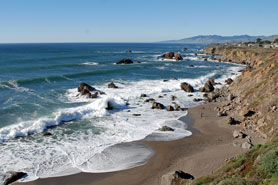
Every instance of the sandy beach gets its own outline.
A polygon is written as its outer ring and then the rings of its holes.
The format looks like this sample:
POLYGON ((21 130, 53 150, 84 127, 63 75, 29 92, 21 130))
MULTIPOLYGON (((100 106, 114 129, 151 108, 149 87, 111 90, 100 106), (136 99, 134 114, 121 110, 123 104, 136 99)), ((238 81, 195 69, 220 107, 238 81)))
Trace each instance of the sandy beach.
MULTIPOLYGON (((97 174, 83 173, 62 177, 42 179, 27 183, 17 183, 20 185, 58 185, 62 184, 73 185, 123 185, 156 185, 161 184, 161 179, 163 175, 179 170, 192 174, 196 178, 209 174, 225 163, 225 159, 236 156, 247 151, 248 150, 233 146, 234 139, 232 133, 236 128, 227 124, 227 117, 216 117, 216 111, 213 109, 221 103, 210 103, 191 108, 190 107, 188 116, 181 118, 181 120, 186 121, 192 131, 193 135, 180 140, 165 142, 152 142, 140 141, 154 149, 155 154, 145 165, 126 170, 108 173, 101 173, 97 174)), ((254 143, 262 143, 262 141, 253 137, 254 143)))

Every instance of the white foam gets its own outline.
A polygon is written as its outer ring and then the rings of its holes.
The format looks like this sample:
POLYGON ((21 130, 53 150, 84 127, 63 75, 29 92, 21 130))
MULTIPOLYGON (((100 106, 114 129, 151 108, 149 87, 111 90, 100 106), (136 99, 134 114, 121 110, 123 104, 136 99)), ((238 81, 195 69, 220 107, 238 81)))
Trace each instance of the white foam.
POLYGON ((85 65, 99 65, 99 63, 95 62, 85 62, 81 64, 85 65))
MULTIPOLYGON (((198 92, 194 92, 192 97, 188 97, 188 93, 184 92, 180 87, 180 82, 188 82, 196 89, 202 86, 207 80, 216 74, 213 72, 208 75, 203 76, 197 79, 185 79, 171 80, 164 82, 161 80, 144 80, 136 82, 131 81, 113 81, 120 88, 116 89, 109 88, 105 85, 93 86, 107 93, 96 99, 89 99, 79 96, 76 88, 70 89, 65 93, 68 103, 76 102, 80 102, 80 106, 72 108, 64 109, 59 110, 50 117, 22 122, 0 129, 0 139, 9 141, 0 147, 0 171, 23 171, 28 173, 28 177, 23 181, 29 181, 37 178, 41 178, 73 174, 80 171, 91 172, 103 172, 120 170, 143 164, 153 153, 149 150, 145 148, 131 146, 131 148, 117 147, 119 143, 128 142, 144 139, 151 140, 168 141, 182 138, 193 134, 187 130, 186 124, 178 120, 182 116, 188 114, 186 112, 159 110, 151 109, 151 103, 144 103, 144 99, 151 98, 165 105, 173 105, 171 96, 178 97, 174 101, 182 107, 192 107, 200 104, 203 102, 192 102, 193 98, 202 98, 202 93, 198 92), (65 134, 71 129, 56 127, 54 137, 28 137, 17 140, 9 140, 13 138, 43 132, 47 127, 57 125, 72 120, 87 120, 87 127, 82 131, 77 130, 71 134, 65 134), (163 126, 168 126, 173 128, 175 132, 164 132, 157 130, 163 126), (106 108, 109 101, 116 109, 112 111, 107 111, 106 108), (147 98, 140 98, 140 94, 148 94, 147 98), (139 114, 142 116, 135 116, 132 114, 139 114), (129 107, 125 106, 128 101, 129 107), (158 98, 159 94, 163 98, 158 98)), ((215 80, 224 84, 225 78, 230 77, 235 78, 242 66, 235 66, 228 69, 227 75, 215 80)), ((83 124, 80 122, 74 122, 68 124, 83 124)))

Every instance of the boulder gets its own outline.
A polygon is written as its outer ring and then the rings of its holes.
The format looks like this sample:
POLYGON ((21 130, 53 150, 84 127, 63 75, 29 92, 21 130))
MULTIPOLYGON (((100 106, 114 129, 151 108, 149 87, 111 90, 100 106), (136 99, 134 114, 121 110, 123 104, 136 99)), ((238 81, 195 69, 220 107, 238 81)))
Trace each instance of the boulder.
POLYGON ((173 95, 171 97, 172 102, 173 101, 177 98, 177 97, 173 95))
POLYGON ((80 92, 85 89, 89 91, 93 91, 97 90, 93 87, 85 83, 80 83, 80 85, 78 87, 78 92, 80 92))
POLYGON ((152 98, 148 98, 150 99, 147 99, 143 102, 154 102, 156 100, 152 98))
POLYGON ((207 61, 207 58, 204 58, 204 61, 207 61))
POLYGON ((193 102, 199 102, 203 100, 204 99, 199 98, 195 98, 194 97, 193 102))
POLYGON ((176 52, 169 52, 167 53, 162 55, 161 58, 166 59, 174 59, 178 61, 179 60, 183 60, 182 55, 181 57, 180 53, 176 52))
POLYGON ((166 126, 161 127, 159 130, 162 131, 174 131, 174 129, 170 127, 166 126))
POLYGON ((194 178, 191 174, 183 172, 184 171, 176 171, 174 172, 170 172, 162 176, 160 180, 159 185, 179 185, 183 184, 185 185, 194 183, 193 182, 194 178))
POLYGON ((132 50, 127 50, 126 53, 132 53, 132 50))
POLYGON ((132 60, 128 59, 123 59, 119 61, 115 64, 131 64, 134 62, 132 60))
POLYGON ((236 138, 245 138, 247 135, 241 131, 235 130, 233 133, 233 137, 236 138))
POLYGON ((225 82, 229 85, 234 81, 230 78, 226 79, 225 82))
POLYGON ((108 84, 108 88, 119 88, 112 82, 108 84))
POLYGON ((198 53, 193 54, 196 56, 198 56, 198 53))
POLYGON ((220 117, 227 116, 227 115, 226 111, 218 111, 217 113, 217 117, 220 117))
POLYGON ((163 109, 166 107, 162 104, 157 102, 153 102, 152 105, 151 109, 152 108, 153 109, 163 109))
POLYGON ((135 114, 137 113, 133 114, 133 116, 141 116, 141 114, 135 114))
POLYGON ((229 125, 235 125, 240 123, 240 122, 236 120, 232 117, 229 117, 228 122, 229 125))
POLYGON ((194 92, 194 91, 193 87, 189 84, 185 82, 182 82, 184 83, 180 83, 182 84, 180 85, 182 90, 184 90, 186 92, 194 92))
POLYGON ((52 136, 52 133, 48 132, 46 132, 42 135, 45 136, 52 136))
POLYGON ((147 95, 145 94, 141 94, 140 97, 147 97, 147 95))
POLYGON ((251 149, 253 146, 253 144, 249 142, 246 142, 242 143, 241 147, 245 149, 251 149))
POLYGON ((204 87, 200 88, 199 91, 202 92, 212 92, 214 90, 214 86, 215 84, 214 79, 212 79, 208 80, 205 84, 204 87))
POLYGON ((27 176, 27 174, 23 172, 5 172, 7 173, 2 173, 0 174, 0 178, 3 183, 3 185, 7 185, 12 184, 12 183, 17 181, 18 180, 23 178, 27 176))
POLYGON ((170 105, 169 104, 166 108, 167 111, 174 111, 174 108, 170 105))
POLYGON ((179 105, 175 103, 174 106, 175 110, 178 111, 183 111, 183 110, 179 105))

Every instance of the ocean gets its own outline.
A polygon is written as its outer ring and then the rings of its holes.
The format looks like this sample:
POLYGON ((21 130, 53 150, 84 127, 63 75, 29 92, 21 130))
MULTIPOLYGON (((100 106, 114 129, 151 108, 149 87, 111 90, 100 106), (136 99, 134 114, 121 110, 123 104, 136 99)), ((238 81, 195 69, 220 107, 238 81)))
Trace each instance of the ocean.
POLYGON ((213 78, 222 84, 215 87, 221 87, 229 77, 234 79, 244 66, 210 60, 204 63, 203 54, 193 55, 207 46, 201 45, 147 43, 58 43, 56 44, 0 44, 0 168, 0 172, 17 171, 23 171, 29 175, 23 181, 31 181, 36 179, 74 174, 80 172, 105 172, 121 170, 144 164, 154 153, 151 148, 131 142, 144 139, 158 141, 169 141, 183 138, 193 134, 187 130, 187 124, 178 119, 186 115, 188 111, 171 111, 151 109, 151 102, 145 102, 146 99, 153 98, 158 102, 167 105, 173 105, 173 101, 184 108, 196 106, 204 102, 194 102, 193 98, 203 98, 203 94, 197 91, 208 79, 213 78), (93 100, 79 95, 77 88, 80 83, 86 83, 106 93, 93 100), (183 61, 163 60, 157 57, 169 51, 177 51, 185 56, 183 61), (184 92, 180 87, 181 82, 186 82, 194 86, 195 92, 191 93, 184 92), (116 65, 116 62, 124 58, 132 59, 135 63, 126 65, 116 65), (166 125, 175 130, 164 132, 158 129, 166 125), (114 82, 119 88, 115 89, 106 87, 110 82, 114 82), (107 110, 108 103, 113 106, 114 110, 107 110), (140 96, 145 93, 147 97, 140 96), (127 53, 127 49, 133 52, 127 53), (185 46, 188 50, 184 51, 185 46), (172 100, 173 95, 176 99, 172 100))

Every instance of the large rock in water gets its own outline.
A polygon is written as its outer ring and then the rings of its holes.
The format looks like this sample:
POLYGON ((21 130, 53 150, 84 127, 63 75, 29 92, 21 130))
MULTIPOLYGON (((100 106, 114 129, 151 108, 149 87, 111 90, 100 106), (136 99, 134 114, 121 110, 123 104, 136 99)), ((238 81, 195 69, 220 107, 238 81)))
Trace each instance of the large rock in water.
POLYGON ((194 91, 193 87, 189 84, 185 82, 182 82, 184 83, 180 83, 182 84, 180 85, 182 90, 184 90, 186 92, 194 92, 194 91))
POLYGON ((180 53, 176 52, 169 52, 167 53, 162 55, 161 57, 165 59, 174 59, 178 61, 179 60, 183 60, 182 55, 181 57, 180 53))
POLYGON ((211 92, 215 89, 214 88, 215 83, 213 79, 208 80, 205 84, 203 88, 202 86, 199 90, 201 92, 211 92))
POLYGON ((85 83, 80 83, 79 87, 78 88, 78 92, 82 92, 82 90, 94 91, 97 90, 93 87, 92 87, 89 85, 85 83))
POLYGON ((128 59, 123 59, 119 61, 115 64, 131 64, 134 62, 132 60, 128 59))
POLYGON ((96 91, 96 89, 85 83, 80 83, 79 87, 78 88, 78 93, 79 91, 82 96, 87 96, 89 98, 97 98, 98 92, 96 92, 93 94, 92 95, 91 91, 96 91))
POLYGON ((118 88, 118 86, 117 86, 112 82, 108 84, 108 88, 118 88))

